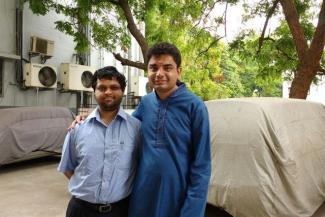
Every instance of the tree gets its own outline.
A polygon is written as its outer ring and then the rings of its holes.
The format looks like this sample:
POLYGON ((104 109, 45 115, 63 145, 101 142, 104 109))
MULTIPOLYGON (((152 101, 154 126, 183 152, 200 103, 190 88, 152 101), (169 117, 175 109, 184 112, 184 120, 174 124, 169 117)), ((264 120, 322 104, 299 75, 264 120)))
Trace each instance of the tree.
POLYGON ((57 29, 73 37, 76 43, 76 50, 79 52, 88 52, 90 41, 86 35, 79 31, 80 26, 89 26, 92 30, 92 38, 95 44, 112 52, 114 56, 121 64, 136 67, 142 69, 146 68, 144 63, 132 61, 124 58, 119 53, 115 53, 116 47, 119 46, 126 51, 130 44, 130 33, 134 37, 140 46, 142 53, 145 54, 148 48, 148 44, 143 34, 137 26, 137 20, 139 22, 143 21, 143 16, 144 12, 145 2, 140 0, 139 1, 135 0, 96 0, 92 1, 86 0, 74 0, 64 4, 60 1, 52 0, 24 0, 24 2, 29 2, 29 6, 33 13, 40 15, 44 15, 51 10, 55 10, 58 14, 62 14, 71 19, 67 20, 60 20, 55 22, 57 29))
MULTIPOLYGON (((269 49, 270 45, 281 54, 275 54, 283 57, 282 63, 279 57, 276 62, 278 65, 282 65, 285 69, 289 64, 294 65, 293 74, 293 79, 289 96, 291 98, 299 98, 304 99, 306 98, 311 84, 317 74, 322 74, 324 71, 324 57, 322 57, 324 48, 325 38, 325 5, 323 0, 319 6, 320 10, 318 17, 318 22, 316 28, 312 25, 313 16, 309 11, 314 1, 290 0, 276 0, 272 1, 260 0, 255 6, 251 8, 250 12, 256 15, 266 14, 266 21, 261 35, 259 41, 258 49, 257 53, 262 52, 263 48, 269 49), (266 37, 265 34, 266 27, 271 16, 280 13, 279 6, 281 4, 286 23, 282 22, 277 32, 266 37), (290 45, 295 48, 295 55, 291 51, 290 45), (288 61, 287 63, 283 61, 284 60, 288 61)), ((268 57, 272 59, 272 52, 270 52, 268 57)), ((269 66, 273 67, 273 63, 269 66)), ((245 5, 247 10, 247 5, 245 5)))
POLYGON ((70 21, 57 21, 56 24, 59 30, 73 36, 77 44, 76 49, 80 51, 87 51, 88 39, 81 33, 77 30, 79 25, 90 25, 92 32, 92 38, 95 44, 112 52, 117 60, 123 65, 133 66, 145 70, 147 66, 142 62, 134 62, 124 58, 119 53, 115 53, 116 44, 125 49, 129 46, 130 39, 129 31, 140 45, 144 58, 149 45, 161 41, 168 41, 177 45, 182 53, 183 59, 183 79, 188 85, 191 90, 205 100, 229 96, 227 87, 223 84, 215 82, 215 77, 221 74, 219 66, 220 53, 218 50, 218 38, 212 37, 210 33, 198 25, 203 16, 211 11, 216 1, 209 0, 203 1, 192 1, 188 0, 182 1, 154 0, 147 1, 136 0, 130 1, 122 0, 114 1, 103 0, 91 1, 85 0, 73 1, 75 4, 64 5, 51 1, 41 1, 29 0, 30 7, 34 13, 41 14, 46 14, 50 9, 54 9, 59 13, 63 13, 65 16, 70 17, 70 21), (145 22, 145 36, 138 28, 135 20, 145 22))
POLYGON ((278 60, 283 60, 283 57, 279 55, 277 51, 272 44, 266 42, 262 50, 257 54, 259 38, 254 32, 250 32, 249 34, 245 35, 245 39, 239 38, 229 45, 229 53, 223 62, 227 65, 224 66, 228 72, 237 71, 234 75, 238 75, 242 86, 242 91, 237 93, 236 97, 241 96, 281 96, 282 77, 281 73, 285 66, 278 60))
POLYGON ((312 40, 309 47, 302 28, 299 22, 299 18, 297 10, 294 4, 291 0, 280 0, 281 4, 288 24, 294 40, 294 42, 298 56, 299 62, 298 68, 292 83, 289 96, 291 98, 299 98, 306 99, 309 88, 318 71, 320 71, 320 62, 324 48, 325 40, 325 5, 324 0, 322 3, 317 26, 312 40))
MULTIPOLYGON (((89 25, 92 30, 92 38, 95 44, 112 52, 114 56, 121 64, 134 67, 145 70, 146 54, 149 45, 156 41, 155 36, 150 34, 150 30, 146 29, 146 34, 142 33, 137 24, 141 22, 159 22, 159 20, 151 20, 150 16, 155 13, 159 14, 163 13, 168 16, 168 20, 161 22, 170 22, 170 25, 174 27, 175 33, 182 32, 182 27, 188 25, 188 23, 193 22, 200 17, 201 13, 212 4, 212 0, 199 1, 181 0, 176 1, 160 0, 92 0, 73 0, 68 4, 63 4, 55 0, 22 0, 29 3, 30 9, 36 14, 44 15, 50 10, 54 10, 58 13, 63 14, 71 19, 68 21, 56 21, 56 28, 69 35, 73 36, 77 44, 76 50, 80 52, 84 52, 88 50, 89 41, 86 36, 78 31, 80 25, 89 25), (144 59, 144 63, 139 61, 132 61, 122 57, 120 53, 115 53, 117 44, 126 51, 130 44, 130 34, 133 36, 140 46, 144 59), (182 13, 177 12, 182 11, 182 13)), ((170 35, 169 32, 159 31, 163 35, 170 35)), ((166 37, 160 37, 166 40, 166 37)))

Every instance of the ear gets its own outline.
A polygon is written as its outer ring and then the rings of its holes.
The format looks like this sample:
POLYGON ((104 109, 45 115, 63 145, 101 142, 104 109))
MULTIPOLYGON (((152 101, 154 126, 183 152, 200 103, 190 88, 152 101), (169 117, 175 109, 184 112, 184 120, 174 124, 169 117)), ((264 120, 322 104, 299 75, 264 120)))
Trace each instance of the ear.
POLYGON ((179 67, 177 69, 178 76, 178 80, 180 80, 181 76, 182 69, 183 68, 179 67))

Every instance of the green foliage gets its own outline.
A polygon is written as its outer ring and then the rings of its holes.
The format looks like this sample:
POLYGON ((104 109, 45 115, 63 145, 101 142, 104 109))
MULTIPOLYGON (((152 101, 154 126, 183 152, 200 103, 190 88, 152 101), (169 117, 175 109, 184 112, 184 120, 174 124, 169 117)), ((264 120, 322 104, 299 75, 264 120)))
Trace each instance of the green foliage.
MULTIPOLYGON (((147 43, 151 45, 159 41, 168 41, 177 45, 181 51, 183 59, 182 68, 182 79, 192 91, 206 100, 218 98, 252 96, 281 96, 281 84, 283 79, 292 79, 292 74, 297 70, 298 60, 291 33, 285 20, 281 21, 279 27, 264 37, 263 46, 259 50, 259 35, 251 30, 242 33, 228 46, 219 42, 217 37, 202 26, 202 19, 205 13, 215 4, 215 0, 196 1, 188 0, 129 0, 128 3, 136 20, 145 22, 145 36, 147 43)), ((53 0, 22 0, 29 3, 29 6, 35 14, 43 15, 52 9, 70 18, 69 20, 55 22, 57 29, 73 37, 76 43, 76 51, 81 52, 88 52, 90 43, 85 35, 80 30, 84 26, 89 26, 91 30, 92 43, 109 51, 115 51, 116 47, 120 47, 125 51, 130 45, 130 34, 124 14, 120 7, 107 0, 75 0, 68 4, 61 4, 53 0)), ((239 4, 244 1, 244 8, 247 13, 243 20, 259 16, 264 18, 270 11, 274 1, 266 0, 253 1, 225 0, 218 0, 219 3, 239 4)), ((312 39, 315 28, 311 22, 316 16, 310 10, 314 2, 306 0, 294 0, 300 17, 300 21, 308 43, 312 39)), ((214 18, 215 25, 223 22, 223 18, 214 18)), ((280 5, 275 10, 274 15, 281 14, 280 5)), ((323 54, 321 65, 323 68, 325 63, 323 54)))
MULTIPOLYGON (((128 2, 133 14, 138 21, 145 21, 146 25, 146 39, 149 45, 161 41, 168 41, 177 45, 180 49, 183 56, 183 79, 189 86, 192 91, 201 96, 204 100, 227 97, 231 96, 235 90, 230 88, 219 79, 223 77, 220 66, 221 51, 225 49, 217 43, 210 33, 197 26, 192 25, 200 20, 203 12, 213 6, 214 0, 201 1, 179 0, 174 1, 164 0, 129 0, 128 2)), ((127 49, 130 45, 130 34, 127 27, 126 19, 120 7, 105 0, 98 0, 94 1, 84 0, 76 0, 69 4, 64 5, 57 2, 42 0, 37 1, 29 0, 31 9, 35 13, 44 15, 50 10, 54 10, 70 18, 68 21, 56 21, 56 28, 61 31, 73 37, 76 43, 76 50, 79 52, 87 52, 89 49, 89 42, 84 34, 79 30, 84 26, 90 26, 92 39, 95 45, 114 52, 117 46, 127 49)))
POLYGON ((29 1, 29 5, 31 9, 32 9, 35 14, 40 15, 44 15, 49 12, 50 8, 53 3, 52 1, 48 1, 32 0, 24 0, 24 2, 25 2, 29 1))
POLYGON ((187 85, 189 89, 204 100, 230 97, 235 90, 231 90, 223 80, 223 74, 220 67, 220 62, 222 53, 225 49, 209 32, 197 26, 192 26, 202 17, 202 11, 212 6, 213 1, 184 1, 176 1, 172 2, 165 0, 148 1, 146 6, 147 12, 145 17, 146 29, 146 39, 150 45, 160 41, 167 41, 176 44, 180 50, 182 55, 182 79, 187 85))
MULTIPOLYGON (((297 70, 299 63, 292 35, 283 15, 279 25, 273 32, 268 33, 263 40, 263 46, 259 50, 259 44, 260 36, 253 31, 248 31, 240 33, 237 38, 230 45, 230 49, 244 61, 246 67, 253 66, 252 70, 254 71, 254 83, 251 87, 257 89, 259 93, 254 95, 271 96, 280 96, 281 84, 283 79, 292 81, 294 74, 297 70)), ((304 32, 306 40, 310 45, 315 29, 312 20, 315 19, 318 13, 312 12, 312 9, 315 3, 313 1, 303 0, 295 0, 295 5, 300 19, 299 21, 304 32)), ((243 17, 247 19, 253 18, 257 15, 263 17, 268 13, 273 5, 272 1, 262 0, 255 3, 249 3, 243 4, 247 14, 243 17)), ((280 3, 273 14, 276 15, 280 13, 280 3)), ((321 63, 321 67, 324 68, 324 54, 321 63)), ((313 82, 317 82, 316 78, 313 82)))
MULTIPOLYGON (((57 1, 45 0, 24 0, 25 2, 29 2, 30 9, 36 14, 45 15, 49 10, 53 10, 66 16, 70 19, 64 21, 60 20, 55 22, 57 29, 73 37, 76 44, 75 50, 80 53, 85 53, 89 52, 89 46, 92 42, 88 38, 80 29, 88 25, 92 31, 92 39, 95 45, 106 49, 109 51, 114 51, 117 46, 124 48, 130 47, 130 35, 126 26, 127 26, 124 15, 121 13, 120 9, 108 1, 104 0, 88 1, 90 0, 77 0, 73 1, 69 4, 61 4, 57 1)), ((141 1, 129 1, 139 12, 141 9, 141 1)))
POLYGON ((244 40, 240 37, 229 46, 232 60, 238 66, 237 70, 243 85, 243 92, 240 93, 244 96, 281 96, 282 72, 292 67, 291 62, 284 58, 282 53, 277 50, 278 45, 274 44, 272 40, 265 40, 262 50, 258 51, 259 41, 259 37, 254 32, 250 32, 249 36, 244 40), (279 62, 275 61, 276 58, 279 62))

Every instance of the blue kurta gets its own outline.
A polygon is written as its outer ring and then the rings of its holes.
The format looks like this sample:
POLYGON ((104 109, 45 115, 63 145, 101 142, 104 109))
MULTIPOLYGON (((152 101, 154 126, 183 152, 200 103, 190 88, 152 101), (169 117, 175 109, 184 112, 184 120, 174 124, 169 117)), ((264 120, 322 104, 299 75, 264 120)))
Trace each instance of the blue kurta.
POLYGON ((170 97, 161 101, 154 92, 143 97, 140 104, 133 115, 142 121, 141 127, 142 135, 142 144, 140 147, 140 159, 130 203, 129 216, 132 217, 203 217, 205 208, 209 180, 211 171, 210 152, 210 141, 209 122, 207 110, 204 103, 196 96, 188 91, 183 83, 170 97))

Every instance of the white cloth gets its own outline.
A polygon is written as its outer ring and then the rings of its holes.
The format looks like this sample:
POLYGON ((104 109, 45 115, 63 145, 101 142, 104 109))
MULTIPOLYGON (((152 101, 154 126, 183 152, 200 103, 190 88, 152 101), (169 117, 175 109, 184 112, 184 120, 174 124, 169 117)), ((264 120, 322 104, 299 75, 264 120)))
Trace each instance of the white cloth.
POLYGON ((208 202, 216 206, 221 207, 235 217, 310 217, 322 204, 325 200, 325 107, 321 104, 301 100, 274 98, 242 98, 240 99, 233 99, 210 101, 206 102, 210 117, 212 153, 212 171, 208 198, 208 202))

